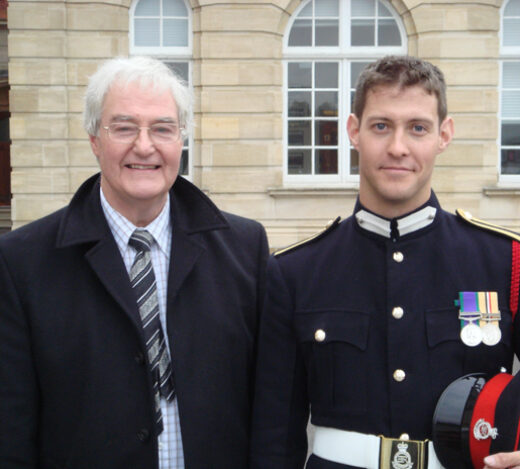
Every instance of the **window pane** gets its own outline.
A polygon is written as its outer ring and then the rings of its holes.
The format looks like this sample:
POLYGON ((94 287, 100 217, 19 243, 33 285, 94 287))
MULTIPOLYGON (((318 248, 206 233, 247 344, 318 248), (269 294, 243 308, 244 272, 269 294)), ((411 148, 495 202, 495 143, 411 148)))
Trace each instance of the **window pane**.
POLYGON ((504 11, 504 16, 520 16, 520 0, 510 0, 506 7, 504 11))
POLYGON ((312 10, 313 2, 311 1, 304 7, 298 16, 298 18, 312 18, 313 14, 312 15, 312 10))
POLYGON ((136 6, 135 12, 135 16, 160 16, 160 5, 159 0, 140 0, 136 6))
POLYGON ((189 153, 188 149, 184 148, 182 151, 182 153, 180 165, 180 170, 179 170, 181 175, 188 175, 189 171, 189 153))
POLYGON ((311 150, 289 150, 288 157, 288 174, 311 174, 311 150))
POLYGON ((165 19, 163 25, 163 46, 172 47, 182 47, 188 45, 188 21, 183 19, 165 19))
POLYGON ((504 26, 504 32, 503 34, 504 46, 520 46, 520 18, 513 18, 507 19, 507 18, 503 20, 504 26))
POLYGON ((520 88, 520 62, 505 62, 503 65, 503 88, 520 88))
POLYGON ((337 121, 327 121, 318 120, 316 123, 316 140, 315 144, 318 146, 336 146, 338 142, 337 133, 338 125, 337 121))
POLYGON ((383 46, 396 46, 401 45, 401 40, 400 33, 398 27, 396 23, 393 19, 380 19, 378 22, 378 45, 383 46))
POLYGON ((333 149, 320 149, 315 151, 316 158, 315 165, 315 174, 338 174, 338 167, 337 150, 333 149))
POLYGON ((352 62, 351 65, 351 86, 354 88, 359 76, 362 71, 370 62, 352 62))
POLYGON ((358 17, 375 16, 375 0, 352 0, 351 5, 351 13, 352 17, 358 17))
POLYGON ((338 62, 323 62, 321 63, 316 63, 315 68, 315 88, 338 88, 338 62))
POLYGON ((378 16, 381 17, 392 17, 392 15, 390 11, 379 1, 378 4, 378 16))
POLYGON ((315 46, 339 46, 339 20, 316 20, 315 31, 315 46))
POLYGON ((375 42, 375 24, 374 20, 352 20, 351 29, 351 46, 373 46, 375 42))
POLYGON ((315 113, 316 116, 333 117, 338 117, 338 92, 329 91, 327 92, 316 92, 315 99, 315 104, 316 108, 315 113))
POLYGON ((288 100, 289 110, 288 117, 311 117, 311 104, 312 96, 311 92, 298 92, 290 91, 288 100))
POLYGON ((356 149, 352 148, 350 150, 350 174, 354 175, 358 175, 359 173, 359 155, 356 149))
POLYGON ((312 46, 312 20, 302 20, 296 19, 292 27, 289 37, 288 46, 312 46))
POLYGON ((135 46, 160 46, 159 29, 159 19, 139 19, 135 18, 135 46))
POLYGON ((289 63, 288 68, 288 84, 289 88, 312 88, 312 64, 309 62, 300 62, 298 63, 289 63))
POLYGON ((502 91, 502 109, 501 118, 520 118, 520 90, 516 91, 502 91))
POLYGON ((185 5, 182 0, 163 0, 163 15, 168 16, 187 17, 188 13, 185 5))
POLYGON ((520 122, 516 123, 502 123, 502 130, 501 141, 502 146, 520 146, 520 122))
POLYGON ((288 136, 288 141, 289 145, 294 146, 311 146, 311 129, 312 123, 310 120, 306 121, 299 121, 289 121, 288 124, 289 129, 288 136))
POLYGON ((189 83, 189 66, 188 62, 169 62, 171 63, 166 63, 179 77, 187 83, 189 83))
POLYGON ((503 149, 501 152, 501 174, 520 174, 520 149, 503 149))
POLYGON ((338 0, 320 0, 315 3, 315 17, 339 17, 339 9, 338 0))

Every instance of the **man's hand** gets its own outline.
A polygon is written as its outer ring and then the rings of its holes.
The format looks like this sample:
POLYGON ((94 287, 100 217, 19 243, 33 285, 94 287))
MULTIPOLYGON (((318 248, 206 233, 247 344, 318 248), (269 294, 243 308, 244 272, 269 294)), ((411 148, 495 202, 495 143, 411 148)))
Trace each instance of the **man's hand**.
POLYGON ((493 455, 487 456, 484 460, 485 465, 483 469, 520 469, 520 451, 513 452, 503 453, 498 453, 493 455))

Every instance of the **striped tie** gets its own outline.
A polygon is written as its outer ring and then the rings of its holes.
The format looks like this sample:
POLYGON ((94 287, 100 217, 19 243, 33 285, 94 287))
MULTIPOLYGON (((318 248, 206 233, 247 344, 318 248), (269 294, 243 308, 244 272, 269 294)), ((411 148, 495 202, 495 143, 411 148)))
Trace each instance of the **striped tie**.
POLYGON ((129 245, 136 249, 137 253, 129 274, 132 288, 135 292, 146 344, 148 358, 153 380, 157 426, 159 435, 163 431, 162 415, 160 405, 161 396, 169 401, 173 400, 174 390, 171 363, 159 317, 159 309, 156 282, 151 261, 150 248, 154 241, 153 237, 147 230, 135 230, 129 241, 129 245))

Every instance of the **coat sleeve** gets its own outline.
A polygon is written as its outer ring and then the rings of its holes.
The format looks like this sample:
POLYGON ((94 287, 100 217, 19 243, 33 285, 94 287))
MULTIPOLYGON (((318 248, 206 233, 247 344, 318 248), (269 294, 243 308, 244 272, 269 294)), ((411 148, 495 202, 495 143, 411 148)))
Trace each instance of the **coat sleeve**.
POLYGON ((271 257, 267 268, 266 295, 261 320, 257 362, 251 448, 251 469, 300 469, 304 466, 307 450, 307 439, 306 432, 309 410, 306 386, 306 375, 303 358, 292 325, 293 311, 292 300, 276 259, 271 257))
POLYGON ((36 443, 38 412, 38 400, 37 381, 31 351, 30 334, 20 296, 22 292, 18 292, 5 261, 0 251, 0 468, 5 469, 27 469, 36 467, 36 443))

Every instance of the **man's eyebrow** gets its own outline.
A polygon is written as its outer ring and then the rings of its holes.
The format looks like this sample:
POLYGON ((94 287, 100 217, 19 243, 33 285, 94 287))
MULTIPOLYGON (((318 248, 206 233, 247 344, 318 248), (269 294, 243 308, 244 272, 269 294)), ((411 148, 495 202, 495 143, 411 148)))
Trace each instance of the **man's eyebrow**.
MULTIPOLYGON (((111 117, 111 122, 136 122, 137 118, 133 116, 129 115, 115 115, 111 117)), ((169 123, 177 125, 178 124, 177 120, 171 117, 166 116, 164 117, 160 117, 153 120, 152 123, 169 123)))

